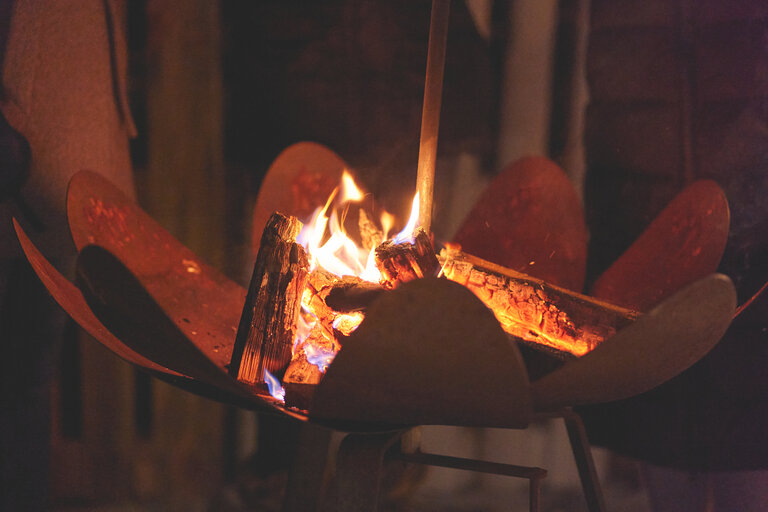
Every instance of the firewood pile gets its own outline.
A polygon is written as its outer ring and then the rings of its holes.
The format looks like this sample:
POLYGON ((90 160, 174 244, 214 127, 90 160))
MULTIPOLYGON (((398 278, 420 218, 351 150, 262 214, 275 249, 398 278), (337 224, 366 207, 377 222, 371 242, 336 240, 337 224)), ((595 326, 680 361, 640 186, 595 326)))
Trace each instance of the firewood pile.
POLYGON ((352 275, 339 276, 319 266, 310 269, 310 259, 297 239, 303 225, 297 218, 274 212, 264 228, 233 352, 230 374, 243 382, 266 390, 272 378, 282 380, 286 405, 306 410, 310 408, 314 390, 349 335, 363 322, 367 307, 380 296, 404 283, 422 278, 438 276, 458 283, 472 291, 493 313, 506 333, 518 340, 561 359, 584 355, 636 319, 637 313, 565 289, 462 252, 459 247, 449 245, 437 255, 429 235, 421 228, 415 229, 410 237, 387 240, 365 211, 360 209, 358 226, 360 238, 365 249, 372 249, 380 276, 378 284, 352 275))

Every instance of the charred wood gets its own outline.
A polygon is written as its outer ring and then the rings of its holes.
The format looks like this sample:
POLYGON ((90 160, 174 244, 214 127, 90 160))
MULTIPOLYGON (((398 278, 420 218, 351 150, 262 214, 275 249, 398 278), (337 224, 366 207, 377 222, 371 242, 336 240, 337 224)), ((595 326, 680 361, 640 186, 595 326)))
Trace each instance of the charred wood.
POLYGON ((326 305, 335 311, 342 313, 346 313, 366 310, 374 300, 387 290, 382 285, 361 280, 356 278, 355 280, 343 280, 331 286, 325 298, 326 305))
POLYGON ((637 319, 638 313, 561 288, 532 277, 481 259, 452 248, 442 250, 440 255, 445 277, 467 287, 492 310, 506 332, 522 340, 535 348, 544 350, 564 358, 584 355, 622 328, 637 319))
POLYGON ((294 217, 286 216, 276 212, 271 216, 264 229, 236 338, 229 370, 231 375, 241 381, 251 384, 262 384, 265 370, 280 377, 291 360, 291 354, 303 292, 308 276, 308 261, 304 248, 295 242, 303 224, 294 217))
POLYGON ((320 323, 316 323, 309 335, 297 349, 285 373, 283 380, 285 392, 285 402, 287 406, 308 409, 315 386, 322 380, 325 369, 339 348, 338 342, 335 337, 324 328, 320 323))
POLYGON ((413 242, 396 243, 391 240, 384 242, 376 248, 375 252, 377 269, 382 273, 381 284, 385 287, 391 289, 402 283, 425 277, 435 276, 440 268, 429 235, 422 229, 417 229, 413 242))
POLYGON ((384 241, 384 237, 383 233, 370 218, 369 218, 364 209, 360 208, 359 211, 358 223, 362 244, 365 250, 369 251, 379 245, 384 241))

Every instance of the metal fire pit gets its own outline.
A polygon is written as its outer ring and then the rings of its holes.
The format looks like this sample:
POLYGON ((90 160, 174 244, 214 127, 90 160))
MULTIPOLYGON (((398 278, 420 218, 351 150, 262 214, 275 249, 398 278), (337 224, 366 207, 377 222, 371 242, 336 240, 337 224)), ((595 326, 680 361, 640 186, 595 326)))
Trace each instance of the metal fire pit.
MULTIPOLYGON (((388 446, 409 426, 424 424, 524 428, 537 417, 557 415, 566 418, 589 501, 595 511, 602 505, 596 485, 589 483, 594 471, 580 421, 567 407, 621 399, 646 391, 683 371, 707 353, 726 331, 735 310, 735 291, 728 277, 710 273, 709 264, 688 264, 685 276, 668 279, 669 268, 658 267, 660 277, 651 289, 656 297, 670 296, 588 354, 531 383, 518 347, 501 328, 491 312, 467 289, 446 280, 426 279, 408 283, 378 299, 367 312, 365 320, 344 345, 317 388, 311 407, 306 412, 287 408, 282 403, 232 379, 226 372, 246 291, 203 262, 106 180, 95 173, 81 172, 72 179, 68 192, 68 214, 72 235, 78 250, 78 287, 63 277, 41 254, 16 222, 20 242, 33 268, 55 299, 87 332, 119 356, 155 376, 194 393, 249 409, 284 415, 348 432, 391 432, 373 437, 354 435, 343 444, 341 461, 353 461, 347 469, 381 459, 388 446), (673 294, 680 280, 694 281, 673 294)), ((715 252, 723 231, 710 229, 691 198, 718 197, 709 185, 703 185, 671 209, 667 220, 657 220, 626 257, 630 269, 672 223, 686 227, 692 236, 675 236, 648 265, 657 265, 691 240, 718 238, 704 253, 715 252)), ((309 172, 340 173, 345 164, 333 152, 316 144, 298 144, 279 157, 268 174, 261 196, 273 198, 268 183, 284 184, 289 168, 309 172)), ((532 469, 447 458, 417 453, 398 455, 410 461, 519 476, 530 479, 534 492, 543 474, 532 469)), ((596 290, 621 302, 621 295, 610 283, 636 284, 619 263, 599 281, 596 290)), ((284 206, 260 201, 255 214, 284 206)), ((357 479, 370 485, 379 481, 377 475, 357 479)), ((472 215, 462 232, 472 232, 472 215)), ((532 509, 538 503, 532 490, 532 509)))

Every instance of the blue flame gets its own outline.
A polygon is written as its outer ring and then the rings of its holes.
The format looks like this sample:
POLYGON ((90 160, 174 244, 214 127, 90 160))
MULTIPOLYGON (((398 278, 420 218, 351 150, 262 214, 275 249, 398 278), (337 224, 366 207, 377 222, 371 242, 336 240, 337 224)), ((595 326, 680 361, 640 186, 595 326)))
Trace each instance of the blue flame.
POLYGON ((303 345, 303 348, 308 362, 318 367, 320 371, 324 373, 335 357, 336 352, 332 350, 326 350, 322 347, 307 343, 303 345))
POLYGON ((264 369, 264 380, 268 386, 269 392, 275 399, 279 400, 284 402, 285 398, 285 391, 279 380, 274 377, 268 370, 264 369))

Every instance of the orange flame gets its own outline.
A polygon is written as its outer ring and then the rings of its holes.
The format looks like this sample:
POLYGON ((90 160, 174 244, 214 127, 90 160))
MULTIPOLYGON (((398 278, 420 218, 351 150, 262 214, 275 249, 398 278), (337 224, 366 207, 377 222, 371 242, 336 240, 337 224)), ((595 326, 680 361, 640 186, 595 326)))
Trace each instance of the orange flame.
POLYGON ((367 252, 358 246, 345 233, 338 209, 348 203, 362 201, 364 195, 348 172, 344 170, 341 186, 336 188, 329 197, 324 207, 318 209, 314 212, 311 220, 306 224, 297 238, 298 242, 304 246, 310 258, 310 270, 315 270, 318 266, 340 277, 347 275, 354 276, 373 282, 379 282, 380 274, 376 268, 372 252, 367 252), (338 194, 340 188, 342 192, 340 200, 329 216, 328 211, 338 194))
MULTIPOLYGON (((362 201, 366 195, 356 184, 351 174, 344 169, 340 185, 334 189, 324 206, 316 209, 296 240, 303 245, 308 254, 311 271, 321 268, 339 277, 355 276, 363 280, 378 283, 381 279, 381 275, 375 263, 375 248, 368 251, 358 246, 344 231, 344 220, 347 204, 362 201)), ((302 310, 299 316, 292 352, 293 359, 303 356, 323 373, 331 363, 340 347, 334 333, 336 331, 346 336, 350 335, 364 320, 364 314, 359 312, 348 313, 324 312, 321 320, 312 308, 314 290, 308 285, 303 292, 301 304, 302 310)), ((397 244, 413 239, 413 233, 418 221, 419 202, 417 193, 414 198, 409 219, 405 227, 393 239, 397 244)), ((381 214, 382 240, 389 240, 389 234, 395 223, 394 217, 386 211, 381 214)), ((272 382, 270 389, 274 388, 273 396, 279 399, 280 393, 279 383, 272 382)))

